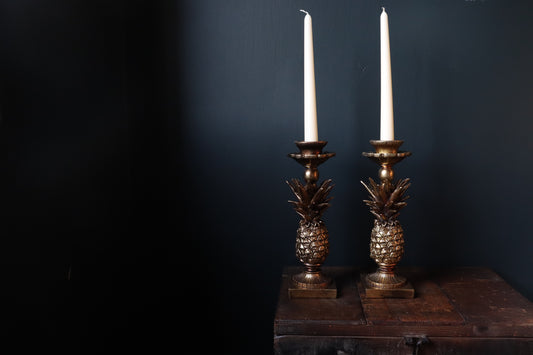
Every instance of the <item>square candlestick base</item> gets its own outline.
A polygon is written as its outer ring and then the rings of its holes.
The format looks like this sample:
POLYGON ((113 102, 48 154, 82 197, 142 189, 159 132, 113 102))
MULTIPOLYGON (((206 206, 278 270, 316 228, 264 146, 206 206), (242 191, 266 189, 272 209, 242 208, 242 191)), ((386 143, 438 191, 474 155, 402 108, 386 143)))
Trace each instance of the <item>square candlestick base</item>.
POLYGON ((308 269, 307 271, 292 274, 289 281, 288 293, 290 299, 297 298, 337 298, 337 290, 336 283, 334 279, 318 271, 310 272, 308 269))
POLYGON ((335 281, 332 281, 326 288, 320 289, 309 289, 297 288, 293 281, 290 281, 288 291, 290 299, 303 298, 327 298, 332 299, 337 298, 337 290, 335 281))
POLYGON ((369 285, 366 280, 367 273, 361 273, 360 280, 363 287, 365 291, 365 296, 368 298, 406 298, 404 299, 414 298, 415 294, 415 290, 411 283, 408 280, 405 285, 397 288, 385 289, 374 288, 369 285))

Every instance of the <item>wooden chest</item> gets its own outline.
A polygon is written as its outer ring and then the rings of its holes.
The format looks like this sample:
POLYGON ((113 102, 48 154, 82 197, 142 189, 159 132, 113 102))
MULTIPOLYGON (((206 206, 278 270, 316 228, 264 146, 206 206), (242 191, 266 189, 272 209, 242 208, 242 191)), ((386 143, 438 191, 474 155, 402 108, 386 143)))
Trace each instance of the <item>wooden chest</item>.
POLYGON ((533 354, 533 303, 514 290, 500 277, 487 268, 458 268, 442 270, 399 269, 414 285, 416 294, 414 299, 366 299, 359 280, 359 269, 347 267, 323 267, 324 272, 335 278, 338 290, 338 297, 334 299, 288 299, 288 278, 299 269, 288 267, 283 273, 279 300, 274 322, 274 350, 276 354, 497 354, 533 354))

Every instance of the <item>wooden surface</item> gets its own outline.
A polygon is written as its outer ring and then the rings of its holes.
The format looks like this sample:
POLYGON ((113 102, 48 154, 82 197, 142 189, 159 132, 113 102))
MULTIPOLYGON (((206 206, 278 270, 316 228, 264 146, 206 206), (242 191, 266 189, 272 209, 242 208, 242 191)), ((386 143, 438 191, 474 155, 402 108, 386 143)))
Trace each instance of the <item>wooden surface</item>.
POLYGON ((503 349, 526 354, 533 354, 533 304, 513 289, 500 277, 487 268, 459 268, 443 270, 399 269, 413 283, 417 296, 412 299, 376 299, 366 298, 360 282, 358 269, 349 267, 325 267, 323 271, 334 277, 337 283, 339 296, 335 299, 288 299, 288 275, 296 272, 296 268, 288 268, 283 272, 279 301, 274 322, 274 346, 277 353, 309 353, 301 349, 308 349, 310 353, 326 353, 335 349, 339 353, 364 353, 363 348, 374 349, 374 353, 380 353, 382 347, 385 353, 392 353, 391 346, 400 353, 409 348, 405 344, 404 337, 411 335, 427 337, 430 342, 420 347, 432 353, 446 353, 468 349, 491 354, 503 349), (294 352, 290 349, 299 349, 304 352, 294 352), (350 351, 355 346, 358 351, 350 351))

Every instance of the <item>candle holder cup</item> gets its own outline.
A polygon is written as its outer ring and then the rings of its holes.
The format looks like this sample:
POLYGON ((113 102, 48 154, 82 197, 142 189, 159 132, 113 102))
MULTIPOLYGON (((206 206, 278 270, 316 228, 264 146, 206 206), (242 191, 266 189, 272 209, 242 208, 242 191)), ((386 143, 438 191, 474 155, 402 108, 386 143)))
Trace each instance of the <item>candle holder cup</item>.
POLYGON ((404 252, 404 245, 403 230, 397 219, 400 209, 405 207, 407 197, 405 193, 410 184, 408 178, 404 179, 394 180, 393 166, 412 153, 398 150, 403 141, 399 140, 370 140, 371 145, 375 148, 375 152, 363 152, 363 156, 367 157, 380 165, 379 176, 380 182, 376 183, 370 177, 368 185, 360 181, 369 193, 369 200, 363 201, 370 207, 370 211, 375 217, 374 224, 371 235, 370 256, 378 264, 378 269, 372 273, 361 273, 362 284, 367 298, 414 298, 414 289, 410 282, 404 277, 395 273, 395 267, 402 257, 404 252))
POLYGON ((301 152, 287 155, 305 167, 304 178, 305 184, 298 179, 293 179, 287 183, 297 198, 297 201, 289 201, 301 218, 297 232, 296 243, 296 256, 303 265, 303 271, 291 276, 288 293, 290 298, 337 298, 337 291, 335 281, 321 271, 321 267, 329 253, 329 235, 325 224, 321 219, 322 214, 328 208, 331 197, 327 197, 333 187, 331 178, 318 184, 319 175, 318 166, 336 154, 322 151, 327 142, 322 140, 315 142, 294 142, 301 152))

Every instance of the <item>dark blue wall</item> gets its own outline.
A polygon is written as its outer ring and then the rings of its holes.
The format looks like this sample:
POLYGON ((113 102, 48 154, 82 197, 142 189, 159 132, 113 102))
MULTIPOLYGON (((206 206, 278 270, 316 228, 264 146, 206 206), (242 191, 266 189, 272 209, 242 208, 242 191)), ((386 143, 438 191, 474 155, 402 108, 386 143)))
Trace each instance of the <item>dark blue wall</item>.
POLYGON ((359 181, 377 175, 377 167, 361 155, 379 135, 379 8, 386 5, 389 16, 396 136, 413 155, 397 166, 396 176, 412 178, 411 199, 399 218, 405 230, 406 252, 400 265, 423 266, 483 265, 495 270, 526 297, 533 299, 532 265, 533 244, 530 229, 533 171, 531 164, 533 120, 533 6, 527 1, 456 0, 352 1, 66 1, 42 2, 28 0, 0 2, 0 115, 0 262, 7 291, 3 302, 12 312, 2 320, 12 338, 27 347, 26 333, 33 330, 47 344, 75 349, 181 349, 189 334, 201 334, 212 340, 193 343, 199 353, 271 353, 273 319, 282 267, 296 264, 294 242, 298 219, 286 200, 293 198, 284 180, 301 176, 303 169, 286 156, 296 150, 294 141, 303 139, 303 16, 298 9, 310 11, 313 21, 319 135, 337 155, 321 167, 321 177, 334 179, 333 204, 324 217, 330 232, 331 250, 326 265, 372 266, 368 248, 372 217, 362 201, 367 197, 359 181))

